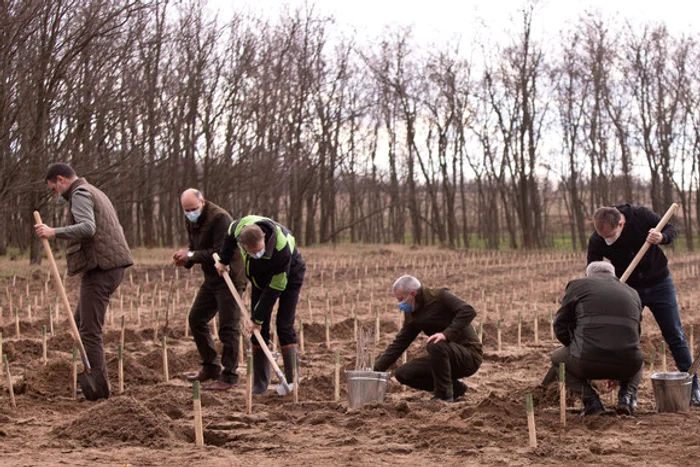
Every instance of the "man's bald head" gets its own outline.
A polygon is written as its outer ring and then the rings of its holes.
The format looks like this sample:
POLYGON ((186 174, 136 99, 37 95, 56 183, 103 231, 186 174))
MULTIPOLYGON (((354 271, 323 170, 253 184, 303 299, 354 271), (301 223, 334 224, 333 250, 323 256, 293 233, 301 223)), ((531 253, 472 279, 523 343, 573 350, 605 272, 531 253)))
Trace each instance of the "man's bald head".
POLYGON ((202 194, 199 190, 192 188, 187 188, 181 195, 180 199, 182 208, 186 212, 192 211, 198 209, 202 207, 204 202, 204 198, 202 194))

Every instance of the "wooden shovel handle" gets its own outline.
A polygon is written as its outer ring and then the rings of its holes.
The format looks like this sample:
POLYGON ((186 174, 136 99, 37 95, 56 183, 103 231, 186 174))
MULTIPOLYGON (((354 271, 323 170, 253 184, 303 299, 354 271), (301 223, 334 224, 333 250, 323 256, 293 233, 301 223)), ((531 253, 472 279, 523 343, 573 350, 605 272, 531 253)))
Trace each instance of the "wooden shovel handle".
MULTIPOLYGON (((68 316, 69 321, 74 340, 77 342, 82 358, 88 372, 89 372, 91 368, 82 342, 79 333, 61 278, 48 239, 42 238, 42 243, 51 267, 52 274, 68 316)), ((39 211, 34 211, 33 213, 36 224, 43 224, 39 211)))
MULTIPOLYGON (((620 278, 620 282, 625 283, 651 245, 647 240, 640 249, 628 267, 620 278)), ((664 228, 679 206, 675 203, 673 203, 654 229, 659 233, 664 228)))
MULTIPOLYGON (((263 351, 270 362, 275 372, 281 379, 282 383, 286 385, 287 382, 281 370, 276 362, 263 338, 258 330, 254 329, 253 333, 263 351)), ((229 275, 224 273, 223 277, 229 289, 240 309, 242 317, 246 322, 250 322, 250 315, 248 312, 247 308, 239 294, 235 288, 229 275)), ((215 261, 219 262, 219 257, 217 253, 213 253, 215 261)))

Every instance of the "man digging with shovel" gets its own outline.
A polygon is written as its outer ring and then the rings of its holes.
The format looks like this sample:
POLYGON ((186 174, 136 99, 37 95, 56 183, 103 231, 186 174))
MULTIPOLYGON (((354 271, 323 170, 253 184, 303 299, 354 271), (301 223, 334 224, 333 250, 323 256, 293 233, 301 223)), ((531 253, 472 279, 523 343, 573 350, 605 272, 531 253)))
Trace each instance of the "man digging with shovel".
MULTIPOLYGON (((657 226, 662 218, 647 208, 626 204, 613 207, 601 207, 594 212, 593 218, 595 230, 589 240, 587 258, 589 264, 607 257, 615 268, 616 274, 624 282, 626 272, 628 276, 627 284, 638 292, 642 305, 648 307, 652 313, 672 354, 678 370, 683 372, 688 370, 693 360, 682 326, 674 283, 668 267, 668 260, 659 245, 670 244, 678 234, 672 224, 666 224, 657 232, 657 226), (629 274, 626 270, 632 265, 636 253, 641 250, 646 242, 648 249, 637 265, 629 274)), ((698 386, 698 377, 694 374, 692 385, 691 406, 700 406, 700 390, 698 386)), ((636 391, 626 395, 622 387, 619 396, 621 403, 627 398, 631 399, 632 407, 636 405, 636 391)))
MULTIPOLYGON (((252 285, 251 296, 251 317, 253 330, 258 332, 266 343, 269 343, 271 314, 275 302, 280 299, 276 318, 276 327, 283 357, 285 382, 294 382, 294 365, 297 353, 296 338, 294 327, 296 308, 306 269, 306 265, 295 243, 295 239, 288 229, 275 221, 261 216, 250 215, 233 222, 229 228, 216 267, 220 275, 228 273, 229 269, 228 265, 237 247, 243 256, 246 274, 252 285)), ((258 395, 267 393, 270 377, 270 365, 265 350, 252 339, 253 347, 253 384, 252 393, 258 395)))
MULTIPOLYGON (((133 264, 133 259, 115 210, 110 200, 102 191, 91 185, 83 178, 79 178, 69 165, 57 162, 48 168, 45 178, 48 187, 63 201, 68 203, 68 226, 54 228, 39 222, 34 227, 38 236, 46 240, 54 237, 67 240, 66 256, 69 275, 81 274, 79 299, 75 314, 75 319, 91 372, 90 381, 98 387, 86 388, 85 374, 80 381, 85 397, 92 400, 109 397, 109 385, 103 345, 102 331, 106 310, 111 296, 121 283, 125 269, 133 264)), ((47 248, 56 277, 57 271, 53 257, 47 248)), ((62 283, 57 285, 62 289, 62 283)))

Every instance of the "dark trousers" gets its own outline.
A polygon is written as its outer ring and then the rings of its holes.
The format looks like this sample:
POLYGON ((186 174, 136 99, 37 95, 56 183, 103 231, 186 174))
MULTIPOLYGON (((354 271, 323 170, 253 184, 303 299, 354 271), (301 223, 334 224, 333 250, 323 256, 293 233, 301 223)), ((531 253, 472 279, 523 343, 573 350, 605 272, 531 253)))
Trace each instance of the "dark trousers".
POLYGON ((94 269, 85 273, 81 276, 79 299, 74 316, 91 368, 96 371, 102 371, 106 381, 108 381, 107 368, 105 364, 103 341, 103 326, 106 312, 111 295, 118 287, 123 279, 125 268, 121 267, 108 270, 94 269))
POLYGON ((620 382, 621 387, 625 387, 630 391, 636 392, 642 377, 643 367, 643 356, 640 350, 638 357, 633 360, 621 360, 600 362, 587 360, 571 356, 568 347, 563 347, 554 351, 551 358, 553 368, 558 369, 560 363, 565 363, 565 384, 575 394, 580 396, 584 401, 598 395, 588 382, 588 380, 599 379, 606 379, 620 382))
POLYGON ((199 353, 202 359, 202 366, 209 366, 220 370, 223 365, 221 380, 230 384, 236 384, 238 380, 237 368, 239 355, 240 324, 240 311, 234 299, 224 281, 205 281, 199 290, 189 314, 189 324, 199 353), (221 361, 217 356, 215 345, 208 324, 218 311, 219 315, 219 338, 222 344, 221 361))
POLYGON ((396 368, 394 375, 399 382, 416 389, 434 392, 435 396, 444 399, 453 397, 453 384, 458 378, 470 376, 478 370, 482 362, 482 356, 477 352, 462 345, 445 341, 427 344, 428 355, 414 359, 396 368))
MULTIPOLYGON (((294 325, 296 310, 302 284, 301 282, 288 283, 286 288, 279 297, 276 319, 276 330, 280 345, 282 347, 293 345, 297 343, 294 325)), ((266 342, 269 343, 270 337, 270 325, 272 310, 267 315, 263 317, 264 321, 261 328, 261 335, 266 342)), ((253 285, 251 296, 252 309, 254 309, 263 291, 253 285)), ((257 341, 251 336, 252 342, 257 346, 257 341)))
MULTIPOLYGON (((640 297, 642 304, 650 309, 669 348, 679 371, 687 371, 691 365, 693 360, 686 337, 683 332, 674 284, 670 275, 652 287, 636 288, 640 297)), ((698 378, 697 373, 693 378, 693 389, 698 389, 698 378)))

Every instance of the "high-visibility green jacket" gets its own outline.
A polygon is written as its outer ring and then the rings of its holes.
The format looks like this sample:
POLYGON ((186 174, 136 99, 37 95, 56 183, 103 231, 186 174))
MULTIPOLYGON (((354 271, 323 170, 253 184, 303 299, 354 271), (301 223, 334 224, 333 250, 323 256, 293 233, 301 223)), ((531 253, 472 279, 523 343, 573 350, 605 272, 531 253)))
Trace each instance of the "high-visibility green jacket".
POLYGON ((255 215, 250 215, 230 223, 220 254, 222 264, 229 264, 237 246, 243 258, 246 275, 254 287, 262 291, 260 298, 253 307, 251 319, 255 322, 260 323, 264 316, 268 315, 277 299, 287 288, 289 283, 302 283, 306 266, 296 245, 295 238, 287 228, 271 219, 255 215), (265 236, 265 252, 260 259, 252 258, 237 240, 244 226, 255 224, 261 228, 265 236))

